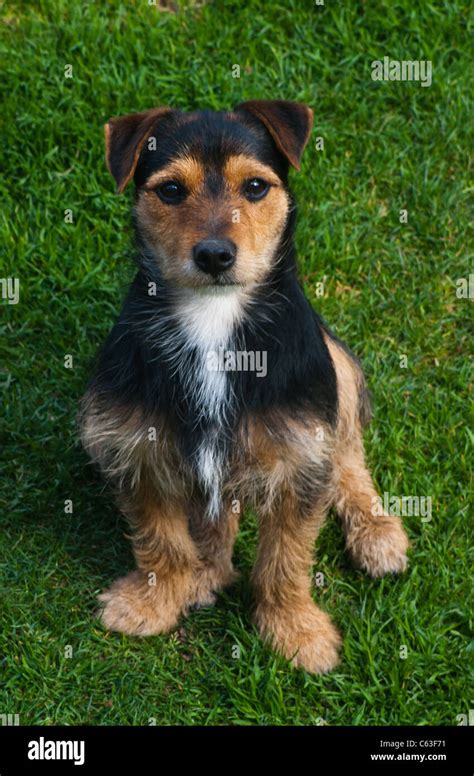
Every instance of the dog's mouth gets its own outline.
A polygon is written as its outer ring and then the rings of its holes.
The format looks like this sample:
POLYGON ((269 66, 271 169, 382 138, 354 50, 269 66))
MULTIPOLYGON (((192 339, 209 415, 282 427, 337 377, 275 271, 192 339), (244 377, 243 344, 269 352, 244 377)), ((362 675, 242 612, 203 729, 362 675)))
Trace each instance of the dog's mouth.
POLYGON ((212 287, 228 287, 241 285, 238 283, 233 279, 231 278, 226 278, 221 276, 217 276, 212 283, 208 284, 212 287))
POLYGON ((194 273, 194 277, 191 282, 194 287, 199 288, 214 288, 212 289, 239 287, 243 284, 236 280, 234 273, 220 273, 214 276, 201 272, 197 274, 194 273))
POLYGON ((238 282, 234 279, 230 278, 217 277, 217 278, 193 285, 192 288, 196 293, 211 294, 232 293, 238 289, 243 289, 244 285, 240 282, 238 282))

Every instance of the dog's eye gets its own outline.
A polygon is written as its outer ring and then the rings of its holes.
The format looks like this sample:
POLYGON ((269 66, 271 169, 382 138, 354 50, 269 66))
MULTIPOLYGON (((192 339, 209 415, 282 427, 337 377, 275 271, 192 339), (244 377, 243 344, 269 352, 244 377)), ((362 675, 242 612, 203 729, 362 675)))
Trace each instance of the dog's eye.
POLYGON ((166 204, 178 204, 186 197, 186 190, 179 182, 172 180, 166 181, 158 185, 155 190, 159 198, 166 204))
POLYGON ((251 201, 256 201, 262 199, 267 193, 269 189, 269 184, 261 178, 253 178, 245 182, 243 192, 247 199, 251 201))

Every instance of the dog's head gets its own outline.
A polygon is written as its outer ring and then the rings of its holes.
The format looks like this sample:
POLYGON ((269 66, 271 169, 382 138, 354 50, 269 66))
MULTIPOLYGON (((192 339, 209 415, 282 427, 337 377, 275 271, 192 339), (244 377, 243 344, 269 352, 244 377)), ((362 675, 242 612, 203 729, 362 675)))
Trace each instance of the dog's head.
POLYGON ((271 269, 284 231, 291 205, 287 182, 289 164, 298 169, 302 153, 311 132, 313 117, 311 109, 302 104, 283 101, 251 101, 243 103, 231 112, 206 111, 187 113, 164 107, 122 117, 112 118, 105 127, 107 165, 117 184, 117 191, 121 193, 133 177, 136 185, 136 224, 148 251, 158 262, 163 278, 174 285, 189 287, 236 284, 246 286, 261 282, 271 269))

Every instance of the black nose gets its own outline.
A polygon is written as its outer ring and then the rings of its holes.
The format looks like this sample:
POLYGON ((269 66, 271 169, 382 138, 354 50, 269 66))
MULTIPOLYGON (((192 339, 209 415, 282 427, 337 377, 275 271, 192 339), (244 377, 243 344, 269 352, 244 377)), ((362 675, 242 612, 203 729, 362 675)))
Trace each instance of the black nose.
POLYGON ((229 269, 235 263, 236 249, 235 244, 229 240, 218 240, 211 239, 204 240, 195 245, 193 249, 193 257, 197 266, 203 271, 214 276, 229 269))

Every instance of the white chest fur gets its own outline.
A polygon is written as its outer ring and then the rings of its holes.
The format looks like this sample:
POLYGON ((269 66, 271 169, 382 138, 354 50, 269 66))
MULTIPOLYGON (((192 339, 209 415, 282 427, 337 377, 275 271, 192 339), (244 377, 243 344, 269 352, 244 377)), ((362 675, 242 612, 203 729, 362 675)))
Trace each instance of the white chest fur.
POLYGON ((243 316, 243 296, 241 288, 225 287, 182 292, 176 301, 175 313, 182 339, 180 354, 176 353, 176 367, 179 371, 182 383, 201 417, 211 421, 210 433, 201 441, 196 457, 198 478, 208 498, 208 514, 211 519, 218 517, 221 504, 221 493, 224 462, 218 441, 220 429, 225 420, 229 405, 232 400, 231 389, 227 372, 212 368, 212 355, 223 349, 228 350, 236 349, 233 337, 236 325, 243 316), (186 357, 186 352, 194 351, 193 368, 189 369, 189 361, 186 357))

